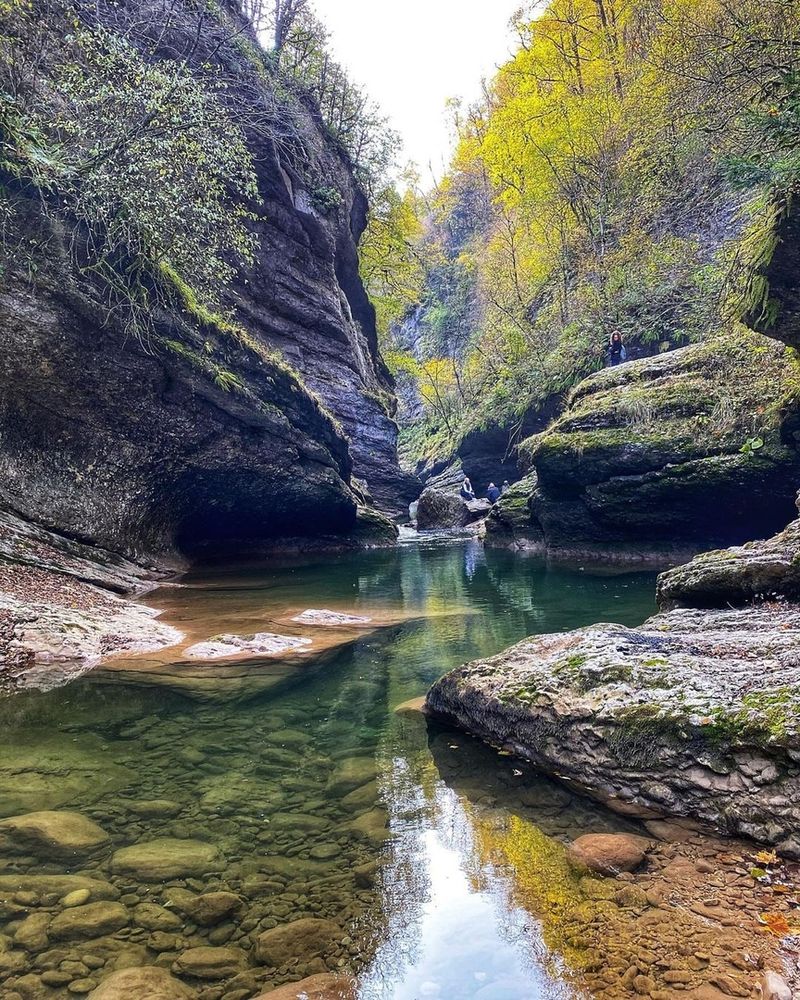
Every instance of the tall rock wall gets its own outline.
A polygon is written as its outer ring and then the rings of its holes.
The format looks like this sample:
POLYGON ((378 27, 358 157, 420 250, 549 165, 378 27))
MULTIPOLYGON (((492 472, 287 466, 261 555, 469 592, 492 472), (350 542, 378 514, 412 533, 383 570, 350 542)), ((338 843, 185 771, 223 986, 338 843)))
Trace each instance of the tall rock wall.
POLYGON ((90 16, 120 32, 137 18, 134 38, 152 60, 189 53, 192 65, 215 64, 227 82, 226 92, 247 112, 244 128, 256 170, 259 200, 252 208, 257 254, 224 295, 222 305, 231 309, 246 336, 194 309, 180 289, 152 306, 152 333, 137 337, 122 325, 99 284, 80 267, 68 245, 81 230, 56 231, 39 210, 47 197, 3 175, 2 183, 24 202, 21 215, 32 234, 49 228, 48 253, 31 268, 13 257, 3 262, 0 281, 0 506, 56 533, 139 560, 166 563, 202 553, 232 555, 287 536, 343 535, 356 530, 358 506, 369 501, 390 512, 404 509, 410 488, 397 463, 393 386, 378 353, 373 311, 358 277, 357 243, 365 223, 366 203, 347 158, 325 129, 313 104, 277 82, 235 8, 220 8, 217 22, 188 5, 172 5, 166 22, 148 23, 137 6, 99 5, 90 16), (187 41, 187 25, 200 27, 187 41))

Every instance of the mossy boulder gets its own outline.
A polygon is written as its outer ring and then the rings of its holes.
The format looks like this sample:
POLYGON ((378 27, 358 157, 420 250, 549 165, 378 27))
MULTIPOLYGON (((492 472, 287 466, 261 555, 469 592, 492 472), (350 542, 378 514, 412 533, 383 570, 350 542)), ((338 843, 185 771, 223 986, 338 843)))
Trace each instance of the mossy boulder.
POLYGON ((567 633, 532 637, 490 659, 476 661, 448 673, 430 689, 426 704, 428 712, 533 762, 538 768, 592 794, 625 814, 643 818, 688 817, 777 846, 783 852, 800 858, 800 608, 788 605, 761 605, 749 608, 708 611, 686 609, 658 615, 636 630, 605 623, 567 633))
POLYGON ((563 414, 544 432, 526 440, 520 447, 533 472, 500 501, 487 526, 487 540, 543 548, 549 553, 580 556, 617 554, 669 558, 713 545, 739 544, 756 535, 770 535, 790 521, 800 466, 792 420, 794 403, 800 394, 800 365, 784 346, 741 327, 711 341, 603 371, 577 385, 563 414))

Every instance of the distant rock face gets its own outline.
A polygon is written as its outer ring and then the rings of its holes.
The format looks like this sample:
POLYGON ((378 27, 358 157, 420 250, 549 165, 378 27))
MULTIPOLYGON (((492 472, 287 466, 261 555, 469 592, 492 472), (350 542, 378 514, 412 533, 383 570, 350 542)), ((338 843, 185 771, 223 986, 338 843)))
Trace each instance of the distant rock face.
POLYGON ((777 846, 780 851, 800 858, 800 610, 794 606, 761 606, 734 610, 678 610, 654 617, 638 629, 602 624, 568 633, 533 637, 488 660, 477 661, 450 672, 433 686, 427 697, 427 709, 495 745, 506 748, 629 815, 651 818, 669 816, 688 817, 777 846))
POLYGON ((783 346, 743 330, 739 336, 730 335, 602 372, 581 382, 573 392, 566 410, 547 430, 522 444, 534 473, 502 498, 487 523, 487 541, 542 549, 552 555, 672 561, 713 544, 734 544, 781 529, 791 518, 800 465, 792 422, 782 417, 783 400, 797 395, 800 370, 783 346))

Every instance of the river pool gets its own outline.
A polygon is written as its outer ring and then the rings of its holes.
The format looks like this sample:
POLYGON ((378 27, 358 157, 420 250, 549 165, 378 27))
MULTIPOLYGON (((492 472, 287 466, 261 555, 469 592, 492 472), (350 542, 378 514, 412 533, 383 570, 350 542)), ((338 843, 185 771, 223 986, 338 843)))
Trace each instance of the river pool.
POLYGON ((0 704, 0 817, 54 809, 80 812, 110 834, 110 842, 69 860, 34 844, 27 853, 0 852, 0 995, 35 999, 84 996, 116 968, 154 963, 173 970, 205 1000, 245 1000, 281 983, 331 969, 354 972, 361 1000, 550 1000, 587 996, 581 977, 591 943, 576 932, 574 917, 582 889, 564 860, 564 844, 580 833, 627 829, 626 822, 534 773, 527 765, 396 706, 425 693, 432 681, 460 662, 494 653, 529 634, 563 630, 603 620, 638 625, 654 611, 654 575, 646 573, 606 575, 547 567, 536 559, 484 548, 473 539, 446 544, 432 541, 263 569, 221 569, 147 595, 186 636, 185 644, 163 653, 111 663, 52 691, 26 691, 0 704), (263 630, 312 639, 295 656, 203 661, 186 656, 186 647, 222 633, 245 635, 263 630), (64 874, 93 879, 94 927, 59 919, 66 890, 83 883, 57 881, 64 874), (326 609, 370 620, 331 627, 293 622, 306 609, 326 609), (218 897, 212 914, 199 912, 194 895, 214 891, 239 897, 218 897))

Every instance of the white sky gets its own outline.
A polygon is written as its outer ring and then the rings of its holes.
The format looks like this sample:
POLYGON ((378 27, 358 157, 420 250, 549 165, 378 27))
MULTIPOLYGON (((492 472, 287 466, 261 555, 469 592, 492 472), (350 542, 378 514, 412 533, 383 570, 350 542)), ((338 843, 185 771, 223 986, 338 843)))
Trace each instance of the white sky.
POLYGON ((468 104, 480 97, 482 76, 489 78, 514 50, 512 33, 508 29, 508 21, 524 0, 394 0, 316 0, 315 7, 318 15, 331 31, 331 47, 337 60, 345 66, 354 82, 364 87, 403 137, 404 148, 399 158, 401 166, 411 159, 420 167, 424 187, 430 180, 429 161, 437 178, 445 171, 453 141, 445 101, 456 96, 468 104))

